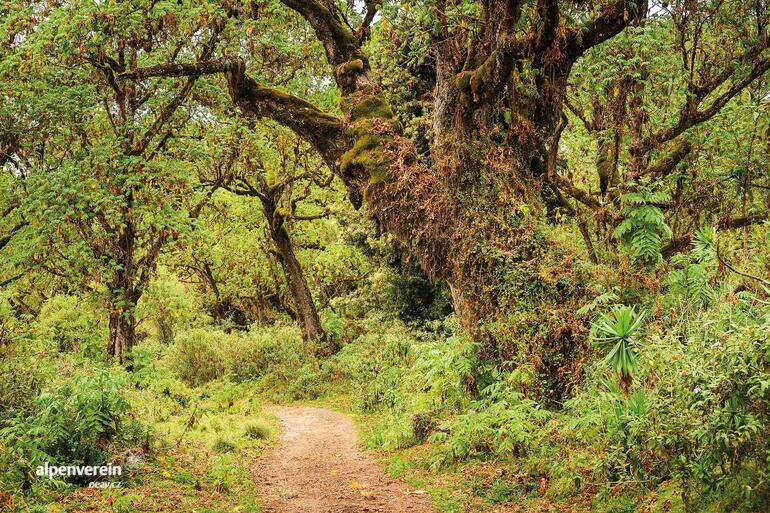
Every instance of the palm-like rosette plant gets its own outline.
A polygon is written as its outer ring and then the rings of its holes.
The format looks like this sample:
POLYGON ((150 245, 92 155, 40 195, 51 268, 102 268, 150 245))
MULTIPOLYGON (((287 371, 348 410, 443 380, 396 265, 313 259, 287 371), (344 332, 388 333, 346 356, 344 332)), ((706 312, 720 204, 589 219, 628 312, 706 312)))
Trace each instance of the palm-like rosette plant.
POLYGON ((619 374, 623 383, 629 385, 636 368, 636 350, 641 326, 646 314, 644 310, 637 312, 635 308, 622 305, 615 305, 610 312, 601 314, 592 325, 591 338, 601 349, 608 352, 604 360, 613 370, 619 374))

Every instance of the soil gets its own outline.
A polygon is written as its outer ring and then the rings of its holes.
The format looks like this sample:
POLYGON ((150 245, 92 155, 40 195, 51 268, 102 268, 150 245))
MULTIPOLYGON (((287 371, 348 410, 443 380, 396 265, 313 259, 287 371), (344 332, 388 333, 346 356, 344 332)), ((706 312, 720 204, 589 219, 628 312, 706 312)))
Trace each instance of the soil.
POLYGON ((393 513, 434 513, 429 496, 425 491, 412 489, 403 482, 389 478, 371 458, 361 450, 353 421, 344 414, 320 408, 300 407, 282 407, 271 410, 280 419, 281 433, 278 445, 256 460, 254 475, 261 494, 263 513, 347 513, 370 512, 393 513))

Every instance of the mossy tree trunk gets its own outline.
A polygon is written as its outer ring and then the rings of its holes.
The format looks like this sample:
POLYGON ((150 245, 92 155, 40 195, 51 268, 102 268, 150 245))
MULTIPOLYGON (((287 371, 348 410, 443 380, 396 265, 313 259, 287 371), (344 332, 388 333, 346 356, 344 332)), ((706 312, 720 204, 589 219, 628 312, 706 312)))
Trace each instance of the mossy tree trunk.
POLYGON ((133 313, 128 307, 124 309, 117 310, 110 313, 109 320, 109 343, 108 347, 110 356, 122 363, 126 355, 134 346, 136 342, 136 319, 133 313))
POLYGON ((123 268, 117 274, 113 283, 110 288, 111 295, 109 316, 108 351, 110 356, 122 363, 126 355, 134 346, 136 342, 136 329, 137 325, 136 308, 142 293, 142 289, 136 286, 137 280, 131 260, 122 261, 123 268))
POLYGON ((126 355, 136 344, 136 330, 138 323, 136 312, 137 306, 155 269, 158 256, 167 239, 165 232, 161 232, 151 244, 139 248, 137 242, 138 235, 135 223, 128 212, 134 205, 133 196, 134 192, 133 188, 129 188, 125 196, 126 200, 123 216, 124 224, 115 235, 116 245, 110 257, 115 269, 109 288, 109 328, 108 353, 122 363, 126 355))

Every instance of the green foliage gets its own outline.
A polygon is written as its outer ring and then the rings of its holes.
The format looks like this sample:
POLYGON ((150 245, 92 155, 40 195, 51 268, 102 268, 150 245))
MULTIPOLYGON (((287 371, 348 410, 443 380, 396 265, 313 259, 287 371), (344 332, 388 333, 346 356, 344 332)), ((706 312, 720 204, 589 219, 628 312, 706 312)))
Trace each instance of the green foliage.
POLYGON ((760 504, 770 496, 768 481, 770 471, 766 465, 770 452, 768 424, 770 418, 770 319, 766 311, 764 317, 725 329, 715 340, 707 335, 689 351, 693 352, 699 349, 705 354, 687 366, 690 374, 687 384, 691 393, 682 406, 688 405, 694 422, 677 435, 677 442, 686 448, 675 472, 684 479, 689 479, 705 484, 709 490, 729 490, 745 494, 745 499, 750 503, 760 504), (744 484, 743 491, 735 487, 737 475, 744 484), (704 358, 709 358, 709 365, 703 365, 704 358))
POLYGON ((176 338, 167 355, 170 368, 184 381, 192 385, 200 385, 224 376, 227 369, 227 361, 224 351, 228 346, 230 337, 223 332, 201 328, 197 328, 180 333, 176 338))
POLYGON ((717 263, 714 238, 714 231, 710 229, 701 229, 696 232, 691 244, 692 248, 689 255, 676 255, 671 262, 674 267, 664 281, 670 295, 679 300, 681 304, 691 307, 696 306, 706 306, 717 296, 718 290, 712 285, 717 263))
POLYGON ((637 192, 624 194, 621 198, 626 206, 623 212, 625 218, 615 229, 612 235, 629 248, 634 258, 648 265, 658 264, 661 260, 661 240, 672 236, 672 231, 666 222, 662 209, 657 205, 669 200, 668 195, 660 192, 637 192))
POLYGON ((635 307, 617 305, 611 309, 610 314, 602 313, 592 324, 591 338, 606 354, 604 361, 609 366, 626 382, 630 381, 636 370, 637 349, 639 338, 639 333, 646 314, 644 310, 637 312, 635 307))
POLYGON ((150 325, 150 329, 158 340, 164 343, 172 343, 180 327, 187 327, 205 321, 205 316, 199 312, 191 293, 174 277, 164 272, 158 278, 151 283, 138 306, 138 316, 150 325))
POLYGON ((705 265, 700 263, 689 263, 683 258, 677 258, 671 263, 678 264, 684 264, 682 268, 672 270, 665 282, 670 292, 689 304, 702 305, 708 304, 715 297, 715 291, 711 286, 709 282, 709 272, 705 265))
POLYGON ((576 311, 576 315, 584 315, 597 309, 601 305, 605 305, 616 301, 620 298, 618 297, 619 287, 613 287, 608 290, 605 290, 600 286, 601 293, 589 302, 576 311))
POLYGON ((245 435, 253 439, 257 440, 261 440, 269 438, 271 434, 270 428, 263 423, 253 423, 248 425, 245 432, 245 435))
POLYGON ((595 461, 595 472, 610 483, 643 483, 642 490, 654 490, 663 482, 675 480, 680 488, 682 501, 688 510, 721 511, 753 511, 768 499, 767 473, 770 403, 769 317, 768 307, 754 298, 726 308, 717 304, 694 311, 693 316, 684 320, 676 319, 672 329, 662 328, 662 333, 651 334, 643 348, 645 358, 638 361, 636 380, 645 386, 626 396, 614 382, 602 381, 601 374, 589 375, 586 390, 566 404, 570 419, 565 429, 577 429, 576 437, 585 441, 586 447, 600 455, 595 461))
POLYGON ((18 487, 26 488, 33 479, 35 468, 47 462, 53 465, 102 465, 108 455, 107 444, 134 430, 127 429, 126 424, 132 422, 123 418, 128 406, 120 391, 125 381, 102 370, 93 376, 82 377, 51 392, 41 394, 35 401, 35 412, 30 415, 20 414, 6 422, 7 426, 0 430, 0 442, 6 449, 0 456, 0 479, 12 488, 18 487))
POLYGON ((379 325, 381 331, 365 333, 343 347, 333 359, 331 366, 334 372, 351 382, 354 388, 358 390, 357 399, 361 408, 366 411, 373 411, 383 407, 394 407, 402 398, 400 385, 405 377, 407 368, 413 361, 412 345, 414 341, 414 335, 398 322, 383 323, 370 318, 370 323, 379 325))
POLYGON ((230 347, 228 351, 231 371, 233 379, 237 381, 256 380, 263 380, 262 386, 269 388, 274 387, 278 389, 292 381, 308 360, 311 351, 302 340, 299 330, 295 326, 279 325, 269 328, 263 328, 255 325, 249 332, 241 337, 239 342, 230 347))
POLYGON ((417 359, 415 363, 415 370, 421 378, 421 388, 427 391, 440 407, 452 409, 458 408, 469 394, 475 394, 478 389, 478 380, 483 369, 478 356, 479 344, 464 337, 458 337, 440 341, 420 347, 417 359))
MULTIPOLYGON (((372 423, 368 444, 395 450, 425 443, 408 454, 440 470, 456 465, 459 480, 494 467, 495 477, 474 488, 492 502, 515 500, 517 509, 624 511, 760 511, 770 502, 768 290, 755 278, 728 272, 716 257, 715 235, 708 222, 719 228, 737 269, 762 277, 770 268, 768 214, 768 96, 766 75, 752 79, 767 54, 765 1, 680 2, 651 12, 642 23, 630 18, 635 2, 616 9, 611 2, 522 2, 514 36, 499 43, 489 2, 365 2, 380 9, 370 28, 360 25, 361 57, 331 68, 323 57, 330 50, 298 11, 328 3, 331 15, 359 28, 364 2, 246 2, 99 1, 45 2, 15 0, 0 7, 0 320, 0 484, 14 491, 30 485, 33 463, 47 459, 71 464, 113 457, 115 444, 138 444, 146 434, 133 415, 162 427, 169 446, 214 450, 214 466, 204 472, 219 493, 239 486, 232 464, 245 446, 259 446, 271 433, 269 425, 248 420, 259 393, 275 401, 323 398, 329 391, 343 391, 372 423), (328 336, 322 343, 305 343, 291 320, 296 310, 271 234, 278 224, 287 229, 328 336), (280 91, 253 109, 234 112, 232 74, 130 78, 131 70, 231 59, 244 61, 250 79, 280 91), (121 368, 101 370, 109 313, 138 324, 141 341, 121 368), (290 93, 317 105, 332 128, 315 146, 276 122, 307 121, 312 107, 292 111, 290 93), (424 273, 419 263, 433 263, 464 300, 456 312, 473 336, 456 326, 448 283, 424 273), (358 168, 367 169, 373 210, 354 211, 345 196, 358 200, 358 168), (362 73, 357 94, 342 94, 334 80, 362 73), (556 168, 541 169, 539 141, 554 145, 556 168), (615 37, 602 28, 614 18, 632 24, 615 37), (529 59, 539 46, 555 42, 538 63, 529 59), (582 50, 597 26, 602 45, 582 50), (582 56, 574 65, 551 67, 566 55, 582 56), (343 137, 335 141, 332 115, 342 120, 343 137), (552 140, 562 98, 566 118, 552 140), (272 220, 259 195, 276 200, 272 220), (549 8, 558 9, 556 28, 548 29, 549 8), (691 238, 691 252, 668 258, 691 238), (396 231, 397 220, 425 221, 396 231), (336 178, 324 164, 334 161, 341 167, 336 178), (587 335, 588 317, 623 303, 597 316, 587 335), (502 90, 484 99, 499 78, 502 90), (521 40, 525 51, 505 56, 521 40), (556 34, 539 42, 541 28, 556 34)), ((135 495, 125 494, 111 509, 130 512, 135 495)), ((173 478, 193 487, 200 476, 185 472, 173 478)), ((317 136, 310 123, 302 123, 302 136, 317 136)))
POLYGON ((8 423, 12 423, 13 419, 22 418, 32 414, 36 409, 35 400, 42 388, 42 378, 32 359, 5 358, 0 364, 0 429, 8 423))
POLYGON ((234 452, 236 448, 235 444, 227 440, 223 439, 217 439, 211 448, 216 452, 222 454, 234 452))
POLYGON ((541 409, 534 401, 524 398, 503 381, 498 381, 482 390, 480 400, 472 402, 465 412, 442 424, 432 436, 431 441, 439 444, 432 459, 432 466, 437 467, 449 463, 476 457, 489 458, 508 458, 522 455, 531 445, 538 429, 549 416, 548 412, 541 409))
POLYGON ((13 333, 17 328, 18 323, 14 312, 9 300, 10 293, 6 292, 0 292, 0 348, 1 348, 10 344, 12 339, 13 333))
POLYGON ((92 356, 100 356, 104 354, 103 344, 106 338, 106 332, 104 322, 96 314, 92 305, 88 302, 76 296, 68 295, 56 295, 46 302, 39 313, 35 327, 38 337, 52 341, 57 350, 61 352, 73 351, 79 349, 92 356))

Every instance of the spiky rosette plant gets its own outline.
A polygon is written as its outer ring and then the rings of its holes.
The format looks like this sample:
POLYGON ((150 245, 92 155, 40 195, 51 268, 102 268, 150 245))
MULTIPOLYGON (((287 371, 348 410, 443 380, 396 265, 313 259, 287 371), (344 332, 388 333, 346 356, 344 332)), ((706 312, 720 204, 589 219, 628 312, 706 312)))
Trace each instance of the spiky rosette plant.
POLYGON ((600 349, 608 352, 603 361, 619 375, 621 381, 626 389, 630 386, 631 381, 636 370, 637 349, 641 328, 646 313, 643 309, 637 312, 635 308, 622 305, 615 305, 609 313, 602 313, 593 323, 591 333, 591 339, 600 349))

